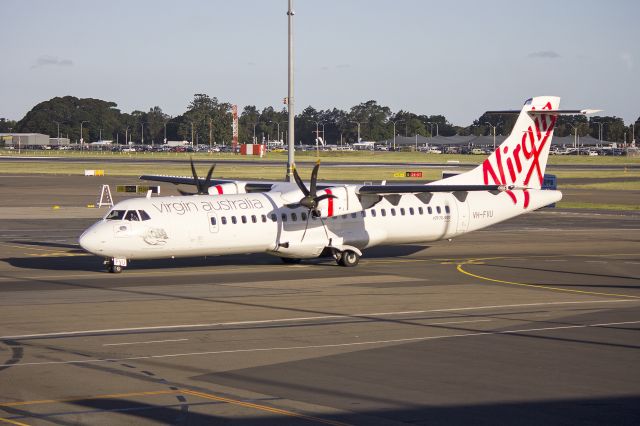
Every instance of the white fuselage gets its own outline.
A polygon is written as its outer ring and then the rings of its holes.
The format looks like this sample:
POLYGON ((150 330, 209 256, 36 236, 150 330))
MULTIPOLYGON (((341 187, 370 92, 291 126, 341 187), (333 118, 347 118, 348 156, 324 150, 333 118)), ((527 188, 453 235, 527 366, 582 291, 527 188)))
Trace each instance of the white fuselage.
POLYGON ((223 195, 203 195, 131 199, 118 203, 111 212, 137 211, 137 220, 128 220, 124 212, 119 219, 104 219, 91 226, 80 238, 80 244, 86 251, 107 258, 144 259, 254 253, 268 253, 283 257, 302 258, 316 258, 325 248, 347 245, 362 249, 378 245, 427 242, 450 238, 491 225, 561 200, 560 191, 529 190, 530 202, 525 209, 520 202, 515 204, 507 193, 469 192, 461 194, 445 193, 434 193, 427 202, 413 194, 401 195, 393 204, 385 197, 372 207, 363 209, 358 200, 350 202, 349 213, 322 218, 307 218, 308 212, 304 207, 290 208, 291 199, 303 196, 298 192, 276 192, 223 195))

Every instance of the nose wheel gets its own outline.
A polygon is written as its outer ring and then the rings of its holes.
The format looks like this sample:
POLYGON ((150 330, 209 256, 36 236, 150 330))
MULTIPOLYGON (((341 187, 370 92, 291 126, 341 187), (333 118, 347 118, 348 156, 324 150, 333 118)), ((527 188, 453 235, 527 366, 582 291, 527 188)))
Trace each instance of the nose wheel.
POLYGON ((106 259, 105 258, 104 264, 106 268, 109 273, 121 273, 126 266, 126 259, 110 258, 106 259))

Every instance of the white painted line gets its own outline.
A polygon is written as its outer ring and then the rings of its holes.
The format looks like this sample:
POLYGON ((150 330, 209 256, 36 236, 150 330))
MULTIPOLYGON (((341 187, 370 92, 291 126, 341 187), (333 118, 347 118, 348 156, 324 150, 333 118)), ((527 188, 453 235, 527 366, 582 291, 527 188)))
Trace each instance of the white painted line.
POLYGON ((608 263, 605 261, 590 260, 586 260, 588 261, 585 261, 585 263, 608 263))
POLYGON ((112 343, 104 344, 101 346, 122 346, 127 345, 146 344, 161 343, 170 342, 174 342, 187 341, 190 339, 185 338, 183 339, 169 339, 165 340, 149 341, 134 342, 112 343))
POLYGON ((563 259, 549 259, 544 261, 548 262, 567 262, 567 260, 563 259))
POLYGON ((360 346, 368 346, 423 341, 495 335, 504 335, 533 332, 551 331, 571 329, 581 329, 623 325, 640 324, 640 321, 633 321, 575 325, 498 331, 477 332, 440 336, 425 336, 409 338, 359 342, 316 345, 282 347, 254 348, 199 352, 153 355, 119 358, 74 360, 68 361, 55 361, 33 362, 13 364, 12 368, 24 366, 80 364, 128 361, 151 359, 172 358, 194 356, 262 352, 286 351, 297 350, 320 349, 360 346))
POLYGON ((606 303, 638 303, 638 300, 602 299, 604 300, 562 301, 518 304, 492 305, 424 310, 372 313, 364 313, 342 314, 319 316, 286 318, 262 320, 208 323, 200 324, 190 324, 138 327, 103 329, 29 334, 8 336, 0 336, 0 340, 15 339, 44 338, 62 336, 80 336, 90 334, 135 332, 184 329, 210 327, 221 327, 243 325, 256 325, 274 323, 305 321, 312 321, 343 318, 374 317, 432 313, 481 310, 507 308, 514 308, 544 306, 555 306, 581 304, 606 303))
POLYGON ((634 262, 626 261, 623 263, 627 264, 640 265, 640 262, 634 262))

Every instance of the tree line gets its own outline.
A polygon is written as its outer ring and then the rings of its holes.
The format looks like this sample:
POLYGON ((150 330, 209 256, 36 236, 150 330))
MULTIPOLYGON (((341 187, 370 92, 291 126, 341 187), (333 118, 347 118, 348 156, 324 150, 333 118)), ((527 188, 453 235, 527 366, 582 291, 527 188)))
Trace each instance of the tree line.
MULTIPOLYGON (((134 143, 159 144, 167 140, 189 140, 196 144, 230 144, 232 137, 232 105, 205 94, 196 94, 184 113, 173 118, 156 105, 147 111, 120 112, 116 103, 92 98, 81 99, 72 96, 58 97, 39 103, 17 122, 0 118, 0 132, 41 133, 68 138, 77 143, 81 137, 87 142, 101 140, 112 140, 123 144, 129 141, 134 143)), ((371 141, 392 140, 394 135, 411 137, 417 134, 422 136, 485 135, 493 134, 493 125, 497 135, 510 133, 517 115, 482 115, 467 127, 453 125, 442 115, 420 115, 404 110, 393 112, 388 106, 379 105, 374 99, 351 107, 348 111, 337 109, 318 110, 309 105, 296 116, 296 143, 313 144, 318 136, 330 144, 351 143, 356 142, 359 134, 361 139, 371 141)), ((273 140, 287 140, 288 116, 286 108, 277 110, 270 106, 261 110, 250 104, 239 113, 239 142, 246 143, 273 140)), ((631 141, 631 131, 621 118, 608 116, 587 117, 581 116, 570 117, 560 116, 556 125, 556 136, 588 135, 605 140, 617 142, 631 141)))

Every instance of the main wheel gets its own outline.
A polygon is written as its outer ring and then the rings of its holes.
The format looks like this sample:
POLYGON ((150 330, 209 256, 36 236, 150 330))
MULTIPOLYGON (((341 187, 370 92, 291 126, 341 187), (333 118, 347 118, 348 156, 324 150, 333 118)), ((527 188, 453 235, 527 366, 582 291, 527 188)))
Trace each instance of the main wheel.
POLYGON ((121 273, 123 269, 122 266, 118 265, 111 265, 108 267, 108 271, 111 273, 121 273))
POLYGON ((298 264, 302 261, 301 260, 300 258, 291 258, 281 257, 282 262, 286 264, 298 264))
POLYGON ((344 250, 338 260, 338 264, 345 267, 352 267, 356 266, 359 262, 360 256, 355 252, 351 250, 344 250))

